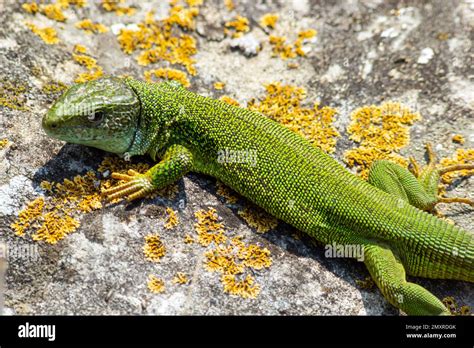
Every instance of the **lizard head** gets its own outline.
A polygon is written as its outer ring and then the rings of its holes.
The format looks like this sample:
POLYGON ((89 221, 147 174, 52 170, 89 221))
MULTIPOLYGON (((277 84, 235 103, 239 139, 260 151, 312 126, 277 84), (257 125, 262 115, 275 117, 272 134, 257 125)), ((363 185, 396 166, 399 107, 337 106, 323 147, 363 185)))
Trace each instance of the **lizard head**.
POLYGON ((42 127, 49 136, 72 143, 81 144, 94 147, 118 154, 125 153, 133 142, 140 115, 141 107, 139 99, 132 88, 126 84, 124 80, 110 77, 75 85, 68 89, 54 104, 42 120, 42 127))

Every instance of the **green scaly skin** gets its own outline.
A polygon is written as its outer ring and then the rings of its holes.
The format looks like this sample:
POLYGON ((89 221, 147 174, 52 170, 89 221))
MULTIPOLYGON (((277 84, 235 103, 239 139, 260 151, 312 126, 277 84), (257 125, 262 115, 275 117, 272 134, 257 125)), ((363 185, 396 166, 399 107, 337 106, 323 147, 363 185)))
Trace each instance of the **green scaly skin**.
POLYGON ((150 84, 131 79, 106 78, 71 87, 54 105, 43 120, 43 127, 50 136, 73 143, 83 144, 127 156, 150 154, 152 158, 162 159, 144 175, 129 170, 129 174, 114 174, 115 178, 124 179, 126 183, 111 189, 107 193, 110 199, 121 197, 136 199, 167 185, 191 171, 213 176, 275 216, 327 244, 358 245, 363 247, 363 259, 372 277, 388 301, 408 314, 421 315, 435 315, 450 314, 441 301, 421 286, 406 281, 405 274, 430 278, 474 281, 474 243, 473 234, 422 211, 434 205, 433 182, 440 176, 433 170, 419 179, 403 168, 386 161, 377 162, 373 167, 367 182, 350 173, 335 160, 290 130, 260 114, 195 94, 174 83, 150 84), (246 153, 247 157, 234 157, 225 155, 246 153), (435 179, 425 180, 430 175, 435 179))

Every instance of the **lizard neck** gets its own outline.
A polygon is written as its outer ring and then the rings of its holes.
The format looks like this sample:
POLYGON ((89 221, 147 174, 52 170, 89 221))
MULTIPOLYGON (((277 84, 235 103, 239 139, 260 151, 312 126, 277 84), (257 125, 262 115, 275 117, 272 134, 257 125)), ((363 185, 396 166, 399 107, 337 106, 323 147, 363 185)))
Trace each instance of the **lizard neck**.
POLYGON ((164 149, 170 138, 171 127, 179 115, 180 105, 173 96, 175 95, 177 86, 169 83, 149 83, 127 78, 125 81, 135 92, 140 101, 140 115, 135 134, 132 144, 124 154, 125 157, 148 154, 155 160, 158 154, 164 149))

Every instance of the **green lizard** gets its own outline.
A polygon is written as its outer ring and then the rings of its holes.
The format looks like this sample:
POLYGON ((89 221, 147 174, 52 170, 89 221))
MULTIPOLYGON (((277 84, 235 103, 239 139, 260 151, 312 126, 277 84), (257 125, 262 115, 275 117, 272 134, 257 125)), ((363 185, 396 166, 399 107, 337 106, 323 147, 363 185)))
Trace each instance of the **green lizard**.
MULTIPOLYGON (((474 243, 473 234, 427 213, 441 200, 436 196, 440 173, 454 170, 474 168, 474 164, 459 165, 438 170, 432 160, 427 167, 415 174, 391 162, 379 161, 372 166, 368 182, 352 174, 335 160, 287 128, 258 113, 195 94, 174 83, 147 83, 128 78, 124 79, 111 77, 73 86, 63 94, 44 117, 42 125, 48 135, 69 142, 87 145, 125 156, 149 154, 153 160, 162 159, 143 175, 130 170, 127 174, 113 173, 112 177, 126 181, 104 192, 110 200, 123 197, 133 200, 144 196, 177 180, 190 171, 201 173, 215 177, 271 214, 326 244, 358 245, 363 247, 363 260, 376 284, 388 301, 408 314, 421 315, 450 314, 441 301, 423 287, 406 280, 406 274, 430 278, 455 279, 474 282, 474 243), (226 156, 233 153, 241 156, 226 156)), ((464 198, 463 202, 473 205, 471 201, 464 198)))

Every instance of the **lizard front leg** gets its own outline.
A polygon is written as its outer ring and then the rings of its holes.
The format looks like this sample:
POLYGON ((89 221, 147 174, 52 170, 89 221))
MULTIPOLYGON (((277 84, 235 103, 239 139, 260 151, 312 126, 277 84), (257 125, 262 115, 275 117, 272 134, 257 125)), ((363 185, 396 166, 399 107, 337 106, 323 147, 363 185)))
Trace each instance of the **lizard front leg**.
POLYGON ((410 158, 411 166, 410 170, 405 169, 397 164, 383 160, 374 162, 370 170, 368 181, 371 184, 388 193, 393 194, 403 199, 419 209, 427 211, 434 211, 435 204, 442 203, 465 203, 474 206, 474 201, 466 198, 455 197, 451 198, 441 197, 438 193, 438 186, 441 175, 448 172, 460 170, 474 169, 474 164, 463 164, 440 168, 436 165, 436 157, 432 149, 431 144, 426 145, 429 159, 428 165, 421 169, 418 164, 412 157, 410 158))
POLYGON ((174 144, 167 149, 161 161, 143 174, 137 172, 130 169, 127 174, 117 173, 112 173, 113 178, 125 181, 124 183, 104 191, 103 193, 109 201, 125 197, 130 201, 143 197, 156 190, 164 187, 174 182, 183 176, 193 168, 193 157, 190 151, 182 145, 174 144))

